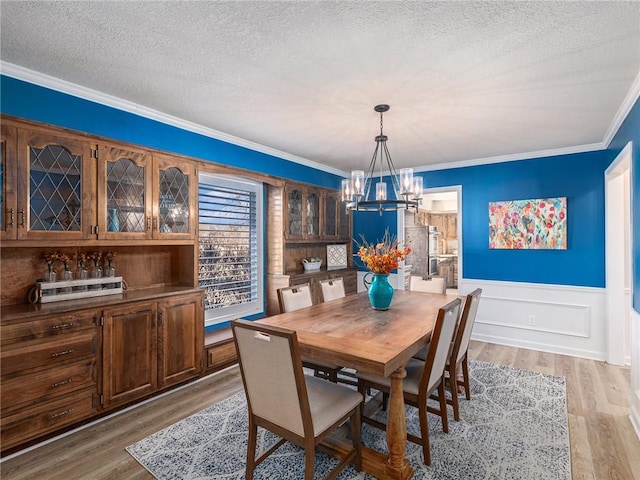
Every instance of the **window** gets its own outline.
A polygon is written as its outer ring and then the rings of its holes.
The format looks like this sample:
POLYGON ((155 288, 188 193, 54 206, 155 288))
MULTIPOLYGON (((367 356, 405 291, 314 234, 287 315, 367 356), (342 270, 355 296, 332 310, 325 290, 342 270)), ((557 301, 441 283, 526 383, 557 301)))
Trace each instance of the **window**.
POLYGON ((200 173, 199 181, 199 286, 205 290, 205 326, 213 325, 233 319, 263 312, 263 278, 262 247, 263 243, 262 224, 262 203, 263 191, 261 183, 234 177, 222 176, 200 173))

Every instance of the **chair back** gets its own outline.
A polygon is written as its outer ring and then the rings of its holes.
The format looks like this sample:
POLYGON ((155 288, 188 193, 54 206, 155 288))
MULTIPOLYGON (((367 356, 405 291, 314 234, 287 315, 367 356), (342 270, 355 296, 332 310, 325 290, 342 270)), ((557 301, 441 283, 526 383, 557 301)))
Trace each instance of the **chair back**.
POLYGON ((420 392, 430 392, 432 389, 443 376, 449 354, 450 346, 454 336, 460 313, 461 300, 457 298, 440 308, 433 331, 425 364, 424 372, 421 381, 420 392))
POLYGON ((467 295, 458 328, 455 338, 450 361, 457 363, 461 360, 468 349, 470 338, 475 320, 482 291, 482 289, 478 288, 467 295))
POLYGON ((330 279, 319 281, 323 297, 323 301, 326 302, 345 297, 345 293, 344 282, 342 276, 337 278, 330 279))
POLYGON ((243 320, 233 320, 232 327, 246 396, 250 414, 258 417, 301 436, 305 435, 305 417, 310 418, 310 414, 306 386, 298 348, 297 337, 295 331, 271 326, 266 326, 243 320))
POLYGON ((427 279, 420 276, 411 276, 410 281, 409 290, 414 291, 432 293, 437 293, 442 294, 446 293, 446 288, 445 279, 442 277, 433 276, 427 279))
POLYGON ((312 306, 312 297, 309 283, 278 289, 278 299, 281 313, 285 313, 312 306))

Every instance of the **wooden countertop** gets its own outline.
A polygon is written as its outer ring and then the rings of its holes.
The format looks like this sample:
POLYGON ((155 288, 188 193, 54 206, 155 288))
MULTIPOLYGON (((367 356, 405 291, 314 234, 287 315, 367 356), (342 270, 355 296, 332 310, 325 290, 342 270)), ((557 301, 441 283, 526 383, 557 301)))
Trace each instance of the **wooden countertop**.
POLYGON ((192 293, 203 292, 198 288, 179 286, 163 287, 126 291, 121 294, 109 295, 41 304, 19 304, 2 307, 0 315, 0 322, 6 322, 26 319, 30 317, 46 314, 62 314, 78 310, 90 308, 100 309, 114 305, 118 305, 131 302, 149 300, 155 300, 176 294, 185 293, 192 293))

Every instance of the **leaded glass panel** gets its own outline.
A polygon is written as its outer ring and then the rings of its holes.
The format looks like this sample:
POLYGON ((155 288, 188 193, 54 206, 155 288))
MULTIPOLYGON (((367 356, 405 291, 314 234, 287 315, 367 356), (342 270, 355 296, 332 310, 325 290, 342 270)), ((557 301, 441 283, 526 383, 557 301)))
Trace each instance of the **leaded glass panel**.
POLYGON ((107 208, 111 215, 117 214, 118 222, 109 221, 109 231, 134 232, 142 232, 146 231, 145 215, 146 211, 145 198, 145 168, 137 165, 128 158, 121 158, 116 161, 107 163, 107 208), (118 228, 115 228, 116 223, 118 228))
POLYGON ((189 179, 188 175, 183 174, 181 170, 172 166, 166 170, 160 169, 159 179, 160 183, 159 189, 160 195, 160 223, 158 228, 161 233, 189 233, 189 179))
POLYGON ((336 235, 337 227, 336 223, 337 213, 337 200, 334 196, 328 195, 325 198, 325 235, 333 236, 336 235))
POLYGON ((290 236, 302 236, 302 195, 300 191, 296 190, 291 190, 288 194, 288 224, 289 222, 288 230, 290 236))
POLYGON ((62 146, 54 145, 49 145, 42 148, 30 147, 30 182, 29 191, 30 217, 30 231, 81 231, 82 156, 72 154, 62 146))
POLYGON ((307 194, 306 209, 306 231, 307 235, 319 235, 319 197, 316 193, 311 193, 307 194))

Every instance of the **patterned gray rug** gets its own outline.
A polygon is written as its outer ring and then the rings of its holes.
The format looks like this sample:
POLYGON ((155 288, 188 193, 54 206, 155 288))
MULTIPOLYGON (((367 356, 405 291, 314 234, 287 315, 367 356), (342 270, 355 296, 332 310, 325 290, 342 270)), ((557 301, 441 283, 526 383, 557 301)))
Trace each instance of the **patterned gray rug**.
MULTIPOLYGON (((414 479, 481 479, 492 480, 571 479, 571 467, 564 378, 540 374, 524 370, 477 361, 470 361, 472 396, 470 402, 460 396, 461 422, 455 422, 450 408, 450 432, 443 434, 439 417, 429 415, 433 466, 424 466, 420 446, 407 442, 407 457, 415 471, 414 479)), ((241 392, 154 434, 127 448, 128 452, 156 478, 162 480, 243 479, 247 436, 247 411, 244 393, 241 392)), ((256 480, 303 479, 304 456, 301 448, 286 443, 257 468, 256 480)), ((386 452, 385 432, 363 424, 362 444, 386 452)), ((319 451, 316 456, 316 478, 323 478, 336 461, 319 451)), ((418 409, 407 407, 407 429, 419 433, 418 409)), ((276 443, 277 437, 259 428, 259 452, 276 443)), ((348 467, 337 479, 343 480, 361 480, 374 478, 348 467)))

